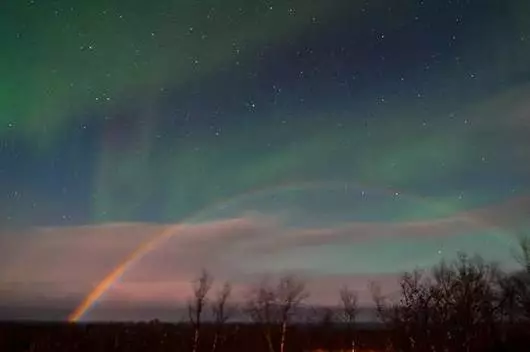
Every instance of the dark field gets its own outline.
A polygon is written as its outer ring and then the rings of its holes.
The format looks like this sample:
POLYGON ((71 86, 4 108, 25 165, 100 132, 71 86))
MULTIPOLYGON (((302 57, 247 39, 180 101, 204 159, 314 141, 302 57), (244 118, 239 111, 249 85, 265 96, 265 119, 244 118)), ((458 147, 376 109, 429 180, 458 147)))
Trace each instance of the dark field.
MULTIPOLYGON (((42 351, 46 352, 69 351, 97 352, 104 351, 147 351, 151 352, 166 351, 178 352, 179 351, 192 351, 193 328, 186 324, 171 324, 155 322, 143 323, 104 323, 82 324, 56 323, 37 323, 29 322, 13 323, 5 322, 0 324, 0 351, 18 352, 27 351, 42 351)), ((337 327, 327 329, 320 326, 298 325, 290 328, 285 351, 336 350, 348 347, 344 337, 344 329, 337 327)), ((228 351, 269 351, 260 327, 249 324, 227 324, 224 328, 221 340, 216 349, 217 352, 228 351)), ((366 326, 356 330, 356 350, 380 350, 384 348, 388 332, 378 327, 366 326)), ((213 325, 204 325, 202 333, 199 351, 212 351, 212 344, 215 329, 213 325)))

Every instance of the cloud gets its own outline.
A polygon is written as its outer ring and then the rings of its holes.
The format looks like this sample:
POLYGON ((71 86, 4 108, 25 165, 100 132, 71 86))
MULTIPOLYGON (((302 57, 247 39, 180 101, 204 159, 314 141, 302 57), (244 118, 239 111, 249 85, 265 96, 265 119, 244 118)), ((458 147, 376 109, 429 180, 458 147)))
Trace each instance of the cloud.
POLYGON ((412 221, 395 223, 389 222, 352 222, 336 228, 316 228, 286 231, 265 243, 261 243, 258 251, 266 250, 273 251, 302 246, 315 246, 333 243, 341 243, 365 241, 384 238, 406 238, 415 237, 424 238, 455 235, 476 232, 482 230, 497 229, 504 232, 517 235, 522 223, 530 213, 530 197, 519 197, 497 205, 469 211, 464 211, 449 217, 424 221, 412 221))
MULTIPOLYGON (((190 293, 190 282, 203 266, 211 271, 219 282, 226 280, 233 282, 240 300, 248 287, 273 268, 297 272, 308 279, 312 302, 333 303, 336 299, 336 291, 344 282, 361 291, 361 299, 368 301, 367 283, 372 280, 382 281, 384 287, 391 287, 396 278, 395 272, 384 268, 368 273, 348 269, 348 262, 341 269, 330 267, 320 271, 319 263, 326 263, 325 253, 315 257, 304 255, 304 248, 320 249, 333 244, 340 247, 390 239, 404 240, 408 238, 446 240, 452 236, 468 233, 479 233, 495 229, 507 234, 515 232, 510 226, 527 215, 530 208, 530 198, 517 198, 495 206, 460 213, 447 218, 413 222, 348 222, 335 227, 313 228, 301 228, 284 225, 278 218, 252 213, 241 217, 194 224, 166 225, 138 223, 108 224, 93 226, 39 228, 0 234, 0 297, 3 304, 36 305, 63 301, 66 306, 80 301, 112 270, 140 245, 171 227, 174 231, 172 236, 131 265, 126 272, 110 289, 100 301, 97 310, 112 310, 113 305, 127 303, 132 306, 171 306, 184 302, 190 293), (304 268, 292 263, 312 263, 314 267, 304 268)), ((362 253, 364 247, 357 247, 357 254, 362 253)), ((338 253, 328 259, 337 261, 338 253)), ((389 263, 395 269, 400 263, 389 263)))

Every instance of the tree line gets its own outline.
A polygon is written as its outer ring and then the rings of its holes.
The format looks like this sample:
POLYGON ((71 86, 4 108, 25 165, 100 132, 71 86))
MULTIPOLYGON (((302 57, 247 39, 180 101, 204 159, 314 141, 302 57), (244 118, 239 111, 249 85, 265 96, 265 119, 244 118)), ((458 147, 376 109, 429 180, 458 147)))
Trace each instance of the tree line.
MULTIPOLYGON (((461 253, 452 261, 443 261, 428 270, 416 270, 405 273, 398 279, 399 291, 392 295, 384 295, 377 283, 371 283, 370 288, 378 318, 384 328, 387 351, 422 352, 527 351, 530 345, 530 240, 525 238, 520 240, 519 250, 516 257, 521 265, 518 271, 504 272, 495 263, 487 262, 478 256, 471 256, 461 253)), ((228 328, 231 319, 242 314, 260 330, 262 347, 269 352, 285 352, 289 350, 290 332, 301 323, 310 323, 318 328, 319 334, 329 336, 321 340, 321 351, 337 351, 337 340, 341 351, 358 351, 358 294, 347 286, 343 286, 337 294, 337 307, 313 307, 311 316, 297 317, 302 308, 307 311, 306 300, 309 296, 305 281, 294 275, 285 275, 275 280, 262 280, 248 290, 245 301, 237 304, 231 299, 232 287, 227 281, 216 292, 212 292, 213 277, 206 269, 192 282, 193 294, 188 303, 188 316, 193 332, 191 352, 207 351, 216 352, 224 350, 223 346, 234 332, 228 328), (213 324, 213 337, 210 332, 208 339, 202 339, 204 321, 213 324)))

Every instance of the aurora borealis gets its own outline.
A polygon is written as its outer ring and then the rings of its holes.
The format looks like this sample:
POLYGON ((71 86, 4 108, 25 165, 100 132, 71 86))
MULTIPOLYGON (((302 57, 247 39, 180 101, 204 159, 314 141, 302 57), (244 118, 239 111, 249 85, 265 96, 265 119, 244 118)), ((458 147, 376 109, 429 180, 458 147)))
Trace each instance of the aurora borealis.
POLYGON ((132 301, 143 307, 164 307, 186 297, 189 279, 203 266, 214 268, 214 275, 243 285, 260 274, 290 270, 303 273, 315 284, 312 299, 328 303, 339 282, 349 281, 361 291, 371 279, 390 283, 400 271, 431 265, 462 250, 510 265, 516 236, 529 230, 530 200, 530 5, 514 0, 372 1, 245 1, 241 0, 57 1, 7 1, 0 4, 0 303, 0 318, 32 317, 62 319, 141 244, 174 226, 177 230, 165 242, 134 261, 84 318, 150 318, 157 309, 116 313, 115 307, 132 301))

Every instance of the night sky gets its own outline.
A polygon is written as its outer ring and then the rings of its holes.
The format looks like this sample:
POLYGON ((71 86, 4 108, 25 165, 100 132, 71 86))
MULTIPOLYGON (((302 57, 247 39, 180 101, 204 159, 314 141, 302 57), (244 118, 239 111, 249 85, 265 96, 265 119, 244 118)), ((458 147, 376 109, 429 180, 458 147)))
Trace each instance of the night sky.
POLYGON ((391 285, 399 271, 428 266, 464 250, 511 266, 516 236, 529 230, 530 195, 530 4, 518 0, 366 1, 271 0, 45 1, 4 1, 0 2, 0 302, 0 318, 65 319, 100 282, 146 241, 172 232, 164 242, 137 256, 81 319, 140 319, 158 316, 160 309, 188 296, 189 279, 205 266, 216 276, 244 286, 263 273, 298 272, 313 283, 315 302, 334 302, 337 285, 345 282, 362 291, 370 279, 391 285), (134 301, 138 310, 122 307, 134 301))

